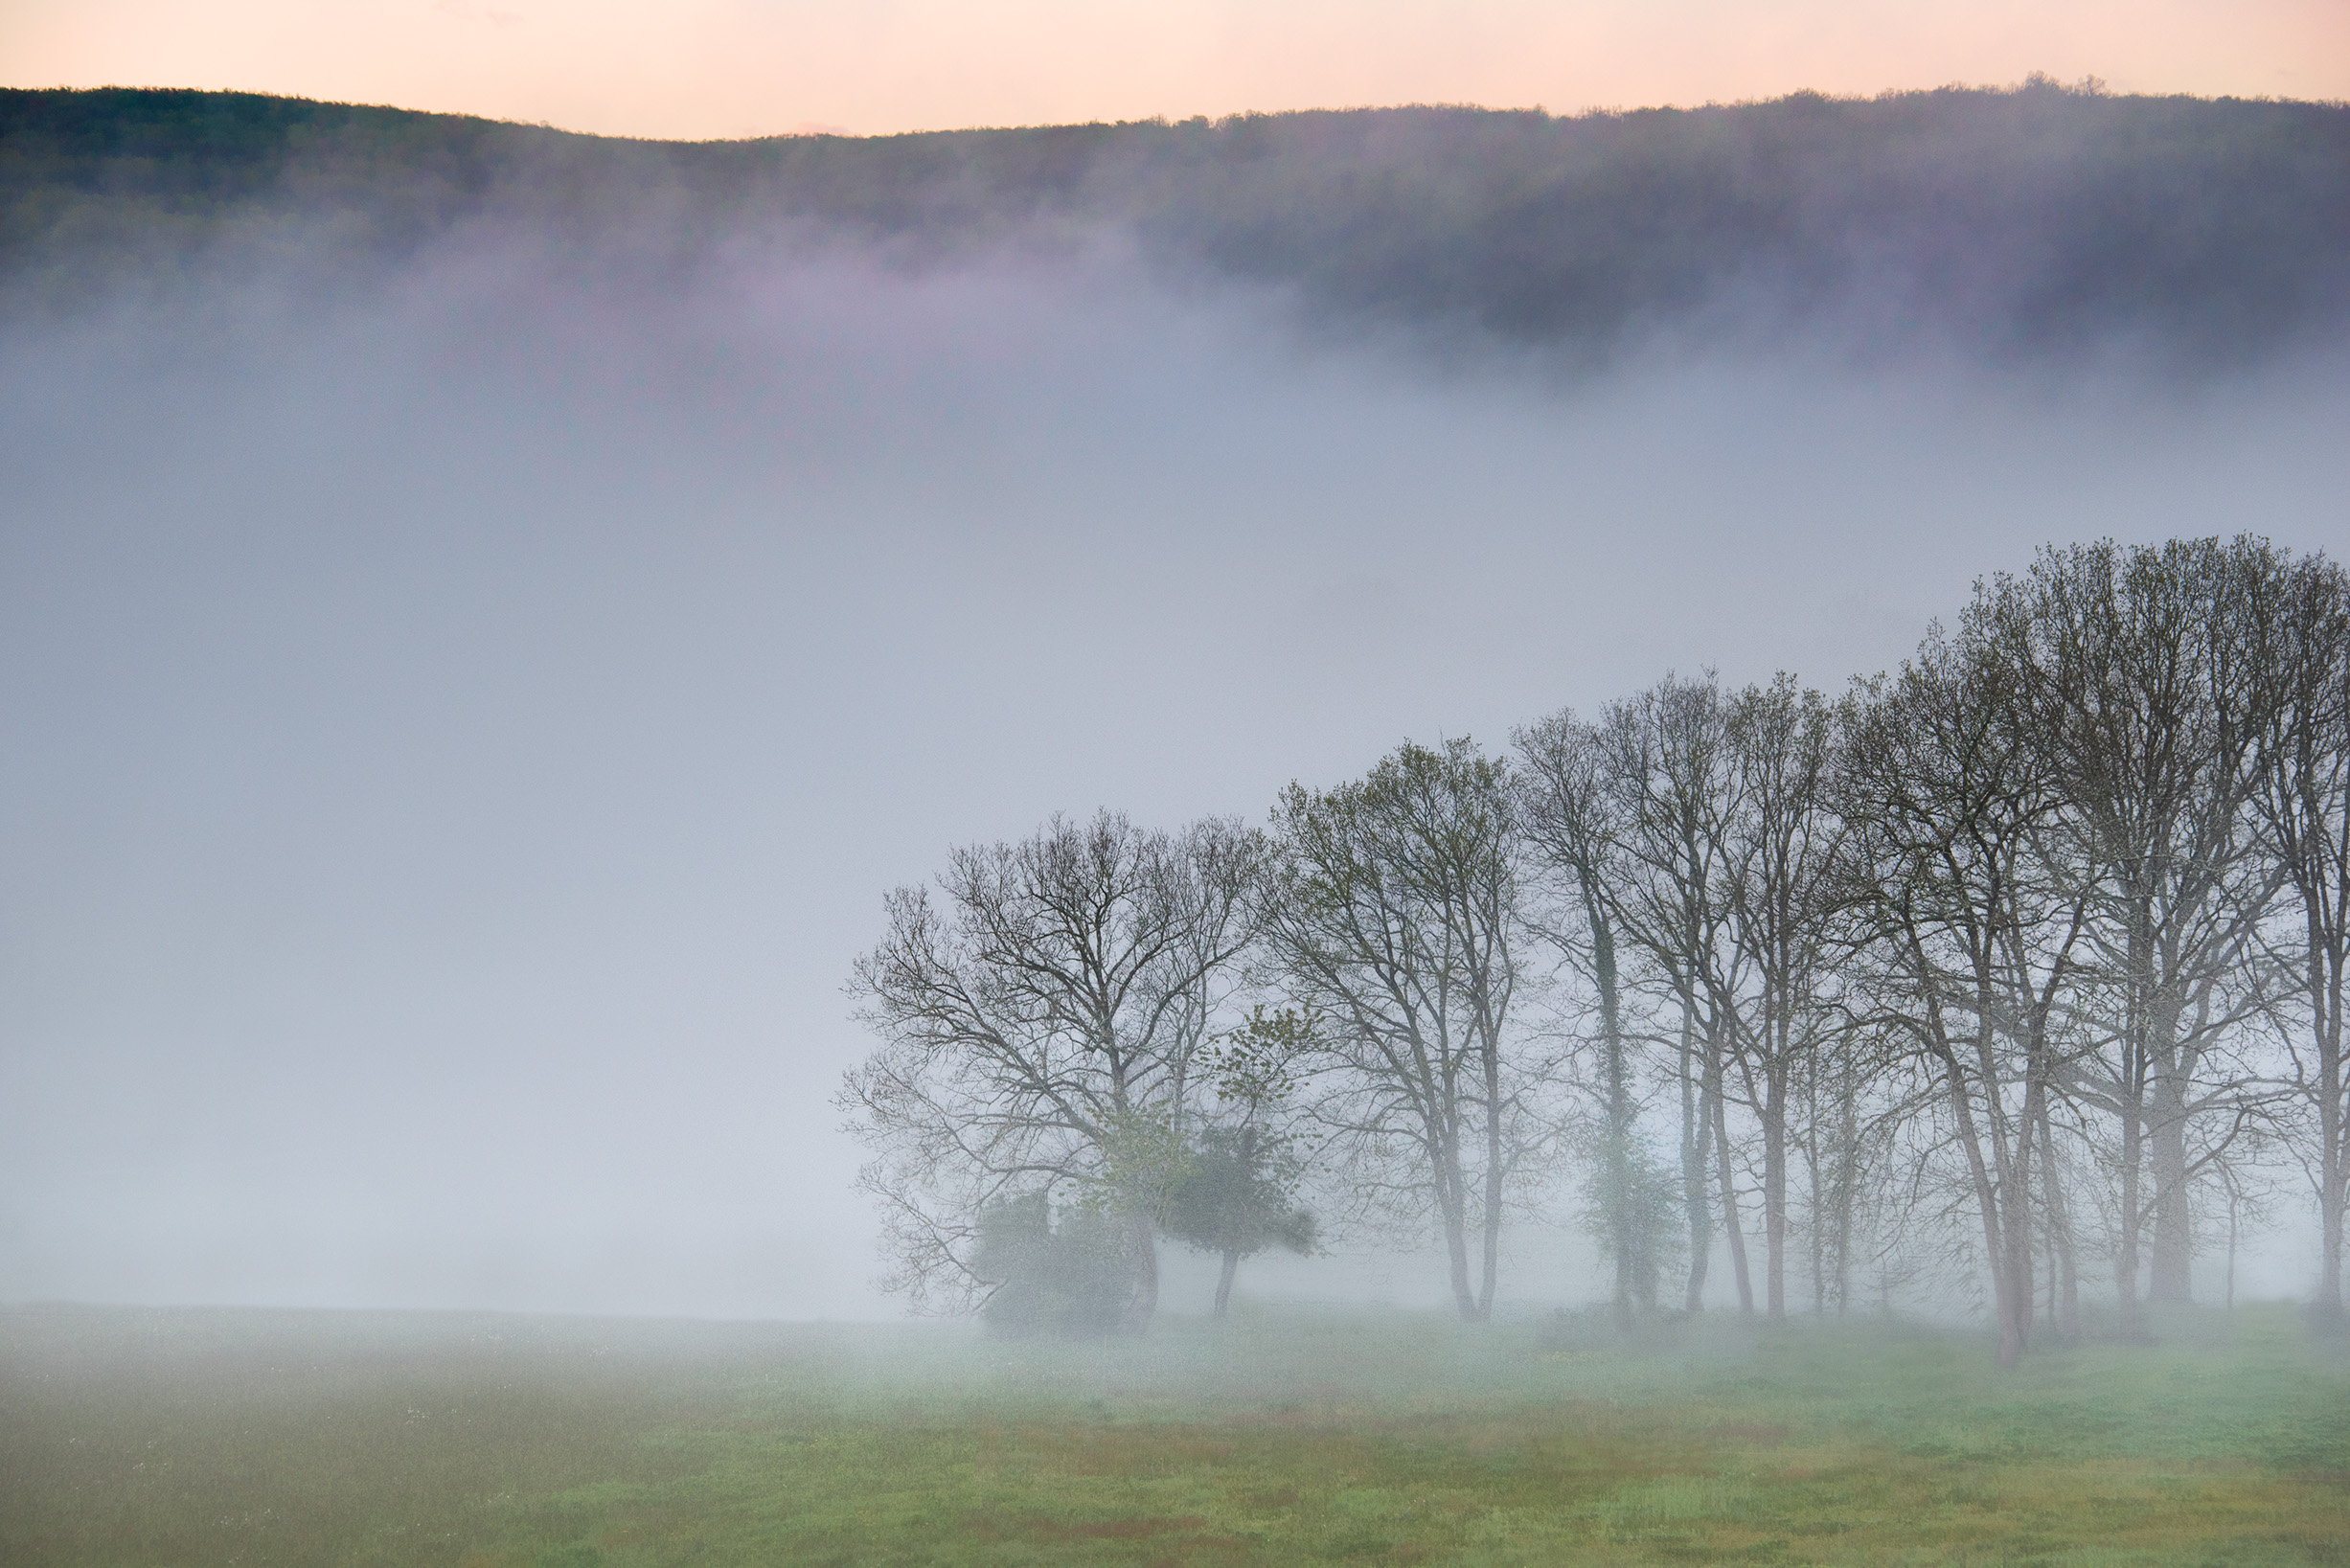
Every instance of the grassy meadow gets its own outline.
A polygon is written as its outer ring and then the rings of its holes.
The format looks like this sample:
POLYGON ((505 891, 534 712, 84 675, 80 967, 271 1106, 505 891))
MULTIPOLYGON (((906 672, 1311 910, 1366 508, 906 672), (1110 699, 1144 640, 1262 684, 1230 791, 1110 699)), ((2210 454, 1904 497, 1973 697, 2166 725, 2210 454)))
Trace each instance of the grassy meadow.
POLYGON ((1678 1326, 1630 1351, 1581 1320, 1529 1320, 1475 1330, 1403 1312, 1163 1320, 1144 1341, 993 1342, 964 1327, 683 1324, 490 1316, 21 1307, 0 1309, 0 1559, 11 1565, 428 1564, 461 1568, 622 1568, 656 1564, 1845 1563, 2256 1564, 2350 1561, 2350 1346, 2312 1337, 2290 1307, 2181 1315, 2159 1323, 2158 1344, 2038 1351, 2011 1374, 1973 1336, 1893 1325, 1746 1329, 1725 1319, 1678 1326))

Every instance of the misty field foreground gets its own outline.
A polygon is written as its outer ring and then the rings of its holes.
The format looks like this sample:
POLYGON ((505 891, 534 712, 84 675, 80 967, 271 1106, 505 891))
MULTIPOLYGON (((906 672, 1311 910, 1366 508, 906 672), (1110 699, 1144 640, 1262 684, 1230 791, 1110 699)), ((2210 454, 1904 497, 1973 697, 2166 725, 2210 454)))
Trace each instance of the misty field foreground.
POLYGON ((1400 1313, 1162 1321, 1143 1341, 1005 1343, 951 1327, 734 1325, 514 1317, 36 1307, 0 1311, 0 1552, 11 1564, 445 1564, 505 1568, 756 1563, 1801 1562, 2300 1563, 2350 1558, 2350 1343, 2313 1338, 2288 1307, 2179 1315, 2160 1323, 2160 1343, 2044 1352, 2001 1375, 1968 1335, 1874 1324, 1842 1332, 1698 1323, 1628 1354, 1577 1320, 1528 1320, 1479 1330, 1400 1313))

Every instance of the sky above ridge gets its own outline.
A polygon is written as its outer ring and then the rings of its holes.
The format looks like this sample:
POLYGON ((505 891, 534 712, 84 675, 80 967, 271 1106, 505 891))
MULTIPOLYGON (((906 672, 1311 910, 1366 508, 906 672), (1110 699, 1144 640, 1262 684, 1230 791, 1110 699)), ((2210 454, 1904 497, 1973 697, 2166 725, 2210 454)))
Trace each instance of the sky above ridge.
POLYGON ((469 113, 609 134, 704 139, 823 129, 856 133, 1429 102, 1572 110, 1770 97, 1804 88, 1841 94, 2019 80, 2035 70, 2070 81, 2094 74, 2119 91, 2330 99, 2350 97, 2350 4, 2330 0, 1986 0, 1966 6, 1901 0, 1178 0, 1115 6, 1077 0, 694 0, 660 7, 589 0, 0 0, 0 82, 16 86, 164 85, 245 90, 469 113))

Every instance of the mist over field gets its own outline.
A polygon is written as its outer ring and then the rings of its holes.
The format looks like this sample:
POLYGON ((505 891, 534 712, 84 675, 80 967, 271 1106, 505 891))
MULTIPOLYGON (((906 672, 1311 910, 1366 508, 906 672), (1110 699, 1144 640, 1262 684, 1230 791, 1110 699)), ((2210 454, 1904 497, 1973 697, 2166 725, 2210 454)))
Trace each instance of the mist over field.
MULTIPOLYGON (((2301 552, 2350 549, 2350 110, 2098 98, 2042 85, 2017 94, 1769 105, 1587 122, 1442 111, 687 148, 449 122, 198 105, 137 133, 90 130, 65 95, 10 95, 0 411, 0 1297, 813 1317, 891 1315, 833 1089, 870 1047, 841 989, 893 887, 929 877, 948 851, 1110 805, 1148 824, 1266 810, 1282 785, 1352 778, 1404 738, 1505 740, 1511 726, 1709 667, 1737 684, 1787 670, 1826 690, 1896 664, 1990 572, 2022 569, 2042 543, 2256 532, 2301 552)), ((1441 1271, 1342 1240, 1332 1259, 1249 1264, 1248 1286, 1349 1300, 1434 1301, 1441 1271)), ((1517 1307, 1593 1300, 1606 1284, 1564 1201, 1516 1238, 1500 1295, 1517 1307)), ((2315 1265, 2296 1207, 2239 1272, 2240 1291, 2303 1291, 2315 1265)), ((1169 1309, 1203 1309, 1207 1272, 1171 1280, 1169 1309)))

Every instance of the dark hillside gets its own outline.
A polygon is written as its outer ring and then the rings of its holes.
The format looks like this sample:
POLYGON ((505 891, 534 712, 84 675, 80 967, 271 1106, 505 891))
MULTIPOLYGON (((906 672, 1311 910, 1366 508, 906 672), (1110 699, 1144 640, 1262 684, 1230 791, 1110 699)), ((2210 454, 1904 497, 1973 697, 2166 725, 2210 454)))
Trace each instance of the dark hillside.
POLYGON ((917 257, 1033 228, 1128 227, 1152 261, 1289 289, 1318 318, 1596 350, 1652 329, 1746 332, 1832 318, 1869 336, 1941 335, 1993 359, 2065 353, 2104 340, 2137 340, 2183 361, 2240 361, 2339 330, 2350 313, 2350 106, 2291 102, 2114 97, 2035 81, 2012 92, 1952 89, 1846 101, 1803 94, 1763 103, 1577 117, 1436 107, 1243 116, 1225 120, 696 144, 625 141, 443 115, 185 90, 0 91, 0 262, 21 289, 171 265, 217 241, 254 235, 331 239, 338 259, 395 258, 469 224, 521 225, 592 249, 614 242, 688 259, 716 239, 787 225, 815 226, 917 257))
POLYGON ((1511 338, 1589 338, 1741 300, 1804 315, 1829 307, 1952 332, 1996 354, 2064 347, 2116 331, 2151 331, 2183 353, 2230 355, 2339 320, 2350 298, 2350 110, 2319 105, 2106 98, 2037 85, 2015 93, 1943 91, 1843 102, 1802 94, 1769 103, 1571 119, 1437 110, 1287 117, 1228 126, 1143 219, 1171 244, 1192 243, 1222 268, 1269 281, 1296 281, 1327 307, 1405 319, 1468 321, 1511 338))

